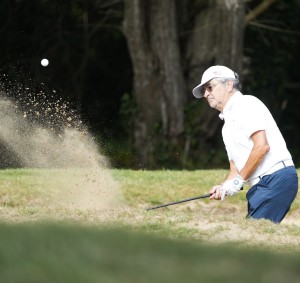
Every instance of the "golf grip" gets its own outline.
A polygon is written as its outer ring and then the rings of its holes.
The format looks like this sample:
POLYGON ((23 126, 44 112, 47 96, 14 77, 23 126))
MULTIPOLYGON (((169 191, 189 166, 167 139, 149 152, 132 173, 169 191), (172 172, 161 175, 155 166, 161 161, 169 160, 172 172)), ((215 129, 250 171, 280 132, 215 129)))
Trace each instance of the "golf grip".
POLYGON ((181 203, 190 201, 203 198, 207 198, 211 196, 211 194, 209 193, 199 196, 197 196, 192 198, 184 199, 182 200, 169 203, 156 206, 152 207, 146 209, 147 211, 156 209, 169 206, 181 203))

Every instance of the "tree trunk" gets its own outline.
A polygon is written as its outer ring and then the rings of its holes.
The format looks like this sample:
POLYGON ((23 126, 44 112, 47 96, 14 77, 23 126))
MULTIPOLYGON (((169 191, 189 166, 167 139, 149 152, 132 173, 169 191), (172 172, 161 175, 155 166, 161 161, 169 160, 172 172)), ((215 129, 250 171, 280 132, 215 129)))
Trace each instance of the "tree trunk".
POLYGON ((180 59, 179 45, 177 35, 175 0, 154 0, 150 1, 128 0, 125 5, 124 32, 126 36, 133 64, 134 74, 134 93, 137 104, 138 112, 135 118, 134 143, 139 154, 140 166, 145 167, 151 167, 153 162, 153 153, 160 143, 168 143, 169 137, 176 143, 184 129, 184 106, 185 88, 180 59), (158 125, 162 125, 162 130, 157 132, 158 125))
POLYGON ((176 138, 184 132, 184 115, 185 89, 180 58, 179 46, 177 28, 175 6, 175 0, 156 0, 151 2, 153 3, 153 10, 152 15, 153 29, 152 31, 154 52, 158 59, 161 79, 162 92, 161 103, 161 115, 163 127, 163 132, 166 137, 176 138))
MULTIPOLYGON (((216 65, 223 65, 227 66, 240 74, 242 73, 243 45, 244 21, 244 0, 216 0, 203 2, 201 8, 195 17, 193 30, 191 34, 187 39, 187 51, 185 55, 188 73, 187 85, 189 90, 199 84, 203 73, 209 66, 216 65)), ((211 138, 215 137, 221 125, 221 121, 218 117, 219 112, 212 110, 204 100, 196 101, 190 94, 190 103, 201 103, 196 123, 201 128, 198 132, 198 143, 203 145, 209 146, 211 138)))
MULTIPOLYGON (((125 5, 124 30, 132 60, 134 72, 134 94, 137 104, 138 112, 135 118, 134 143, 139 155, 141 166, 150 168, 154 161, 153 154, 161 144, 169 144, 167 155, 172 156, 172 150, 185 147, 179 144, 184 132, 184 108, 188 96, 190 103, 196 103, 191 94, 192 87, 200 82, 202 74, 207 67, 216 64, 225 65, 240 73, 242 67, 242 53, 244 24, 244 0, 220 0, 208 1, 200 0, 192 2, 180 2, 181 7, 193 6, 194 18, 194 26, 191 34, 183 39, 181 51, 178 36, 176 10, 176 0, 151 0, 147 1, 135 0, 126 0, 125 5), (183 77, 184 69, 181 65, 183 56, 185 64, 185 78, 183 77)), ((201 101, 202 105, 196 122, 202 129, 197 137, 200 144, 207 144, 211 138, 215 136, 220 124, 216 111, 209 109, 205 102, 201 101)), ((184 11, 191 15, 191 9, 188 8, 181 12, 181 18, 184 11)), ((185 148, 188 148, 189 139, 187 139, 185 148)))
POLYGON ((150 162, 150 151, 149 141, 151 140, 150 131, 151 126, 159 122, 159 108, 160 90, 158 77, 157 64, 153 55, 151 52, 151 39, 149 33, 149 26, 146 2, 137 0, 129 0, 125 2, 124 32, 126 36, 133 66, 134 80, 134 85, 133 90, 137 106, 137 113, 135 118, 134 133, 134 147, 138 152, 141 165, 143 167, 150 162))
POLYGON ((241 75, 242 70, 243 46, 244 24, 245 15, 244 0, 217 0, 218 27, 217 31, 216 54, 216 64, 225 65, 232 69, 241 75))

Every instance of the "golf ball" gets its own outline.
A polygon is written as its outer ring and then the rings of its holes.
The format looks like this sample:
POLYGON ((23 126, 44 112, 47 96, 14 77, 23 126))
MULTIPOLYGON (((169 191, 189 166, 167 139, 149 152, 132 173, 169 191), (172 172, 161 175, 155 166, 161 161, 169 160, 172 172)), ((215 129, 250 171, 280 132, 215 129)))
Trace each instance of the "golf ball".
POLYGON ((45 67, 48 66, 49 62, 49 60, 47 59, 42 59, 41 61, 41 65, 45 67))

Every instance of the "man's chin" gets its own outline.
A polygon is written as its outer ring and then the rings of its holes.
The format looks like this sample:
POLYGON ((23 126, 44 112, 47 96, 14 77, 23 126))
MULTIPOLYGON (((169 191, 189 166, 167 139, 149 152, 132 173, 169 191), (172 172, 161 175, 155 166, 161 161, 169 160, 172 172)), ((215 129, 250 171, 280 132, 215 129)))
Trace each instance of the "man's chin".
POLYGON ((217 103, 215 101, 213 102, 209 102, 210 107, 212 108, 216 108, 217 107, 217 103))

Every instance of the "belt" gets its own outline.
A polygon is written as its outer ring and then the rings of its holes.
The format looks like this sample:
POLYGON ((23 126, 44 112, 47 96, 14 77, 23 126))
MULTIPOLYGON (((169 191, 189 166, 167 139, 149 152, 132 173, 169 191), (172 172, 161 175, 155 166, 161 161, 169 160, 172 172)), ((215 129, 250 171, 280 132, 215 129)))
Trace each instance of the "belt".
POLYGON ((291 159, 289 160, 281 161, 277 163, 273 166, 268 171, 261 175, 252 179, 247 180, 247 181, 251 187, 258 183, 260 180, 262 178, 267 175, 269 175, 277 171, 286 167, 293 166, 295 165, 291 159))

